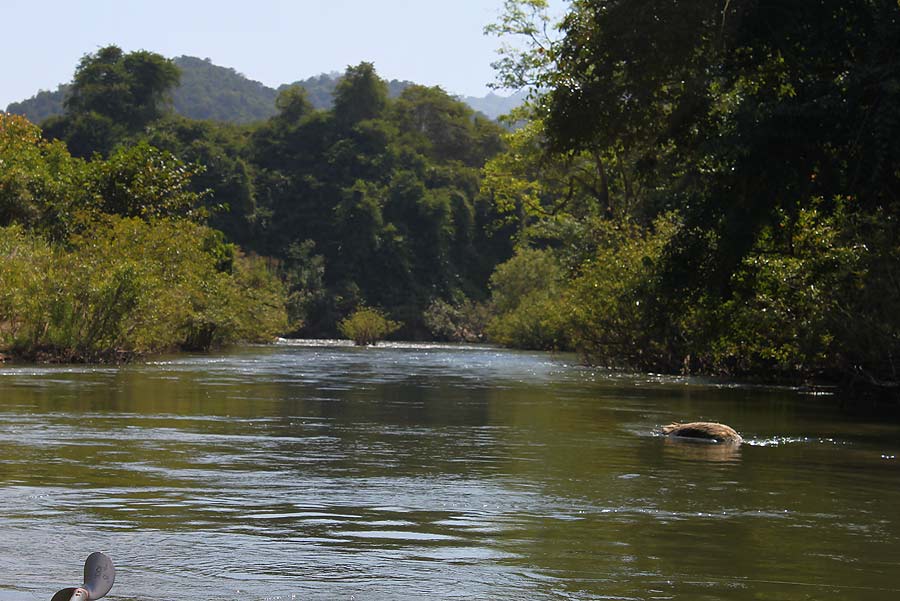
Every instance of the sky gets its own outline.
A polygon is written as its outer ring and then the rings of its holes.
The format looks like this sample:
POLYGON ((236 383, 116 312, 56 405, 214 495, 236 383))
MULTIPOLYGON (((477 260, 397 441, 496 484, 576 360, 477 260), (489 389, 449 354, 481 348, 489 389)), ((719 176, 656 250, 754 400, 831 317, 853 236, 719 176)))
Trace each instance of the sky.
MULTIPOLYGON (((34 95, 38 90, 54 90, 61 83, 70 81, 80 57, 113 43, 128 51, 147 49, 171 58, 185 54, 210 59, 215 64, 233 69, 272 88, 325 72, 339 71, 363 61, 373 62, 382 78, 411 80, 424 85, 439 85, 452 94, 480 96, 489 92, 487 85, 495 79, 491 65, 501 41, 483 34, 484 26, 498 19, 504 0, 27 0, 3 0, 4 26, 0 41, 0 108, 34 95)), ((551 0, 551 11, 562 15, 567 0, 551 0)))

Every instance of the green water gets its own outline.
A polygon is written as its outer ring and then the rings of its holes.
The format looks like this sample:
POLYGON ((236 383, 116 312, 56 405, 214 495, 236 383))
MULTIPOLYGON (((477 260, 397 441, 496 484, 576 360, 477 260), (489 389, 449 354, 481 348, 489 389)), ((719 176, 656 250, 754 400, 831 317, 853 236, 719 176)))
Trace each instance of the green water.
POLYGON ((217 356, 184 357, 119 368, 0 366, 0 601, 47 600, 57 588, 79 584, 83 560, 91 551, 104 550, 118 566, 112 600, 473 599, 895 600, 900 595, 900 424, 839 414, 832 398, 794 391, 616 374, 576 366, 569 357, 511 352, 479 347, 396 345, 372 349, 299 345, 249 348, 217 356), (674 442, 652 434, 659 425, 688 418, 726 421, 749 441, 738 448, 674 442))

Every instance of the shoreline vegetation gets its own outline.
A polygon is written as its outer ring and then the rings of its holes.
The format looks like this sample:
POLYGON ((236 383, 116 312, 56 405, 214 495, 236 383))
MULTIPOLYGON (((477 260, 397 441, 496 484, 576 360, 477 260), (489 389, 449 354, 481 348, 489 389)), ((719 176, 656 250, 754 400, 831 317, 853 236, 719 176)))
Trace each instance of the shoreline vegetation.
POLYGON ((261 258, 244 254, 215 230, 203 225, 196 211, 199 195, 187 190, 192 171, 174 156, 145 145, 120 150, 106 159, 83 160, 71 156, 62 143, 43 141, 39 128, 18 117, 0 114, 0 189, 6 214, 14 213, 13 223, 0 227, 0 354, 20 360, 46 362, 122 362, 141 355, 180 349, 204 350, 239 340, 269 340, 287 327, 281 283, 261 258))
POLYGON ((173 116, 167 99, 180 74, 175 63, 149 51, 125 53, 113 45, 83 57, 69 88, 64 113, 35 126, 11 114, 0 118, 0 354, 19 358, 106 361, 177 349, 208 349, 233 342, 288 337, 329 338, 341 331, 365 345, 390 334, 408 340, 487 341, 509 347, 577 352, 587 363, 640 371, 835 385, 848 397, 900 400, 900 5, 880 1, 791 3, 771 27, 770 8, 752 2, 701 0, 688 7, 660 3, 649 9, 598 0, 574 1, 560 22, 550 20, 544 0, 506 0, 502 16, 486 31, 509 41, 495 66, 501 87, 541 90, 500 124, 485 118, 438 88, 410 85, 393 98, 370 62, 349 67, 335 87, 332 107, 315 110, 300 87, 281 90, 273 118, 242 126, 173 116))

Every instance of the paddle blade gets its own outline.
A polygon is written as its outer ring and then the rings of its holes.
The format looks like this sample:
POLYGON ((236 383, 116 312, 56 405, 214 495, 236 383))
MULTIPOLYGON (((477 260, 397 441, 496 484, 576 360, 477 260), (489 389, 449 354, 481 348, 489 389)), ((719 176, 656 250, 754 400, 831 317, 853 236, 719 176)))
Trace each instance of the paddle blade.
POLYGON ((89 591, 91 601, 99 599, 103 597, 109 592, 113 585, 115 578, 115 569, 111 560, 105 554, 98 552, 94 552, 86 560, 84 571, 84 588, 89 591))
POLYGON ((77 589, 74 587, 70 587, 59 591, 52 597, 51 601, 70 601, 73 595, 77 589))

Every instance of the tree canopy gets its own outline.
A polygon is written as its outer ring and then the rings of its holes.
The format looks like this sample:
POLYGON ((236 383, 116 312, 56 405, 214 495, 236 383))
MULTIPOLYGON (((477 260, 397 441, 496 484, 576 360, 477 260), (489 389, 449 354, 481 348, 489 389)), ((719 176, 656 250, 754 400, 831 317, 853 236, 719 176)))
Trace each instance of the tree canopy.
POLYGON ((497 64, 500 83, 535 86, 530 125, 510 139, 517 155, 503 154, 488 163, 485 184, 502 202, 500 207, 524 225, 522 244, 550 249, 573 282, 556 311, 570 312, 573 343, 597 360, 635 363, 656 369, 694 369, 736 372, 825 373, 851 379, 893 379, 900 327, 883 300, 898 297, 891 263, 897 254, 900 103, 900 7, 894 0, 793 1, 574 0, 560 23, 550 23, 544 0, 510 0, 491 32, 525 41, 507 47, 497 64), (630 256, 640 260, 625 275, 630 256), (866 343, 850 330, 867 332, 866 343))
POLYGON ((45 134, 65 140, 71 152, 77 156, 86 157, 95 151, 105 155, 126 135, 138 132, 147 125, 163 116, 169 107, 171 90, 179 83, 180 72, 173 62, 155 53, 144 51, 125 53, 118 46, 109 46, 82 57, 64 103, 65 111, 62 116, 51 118, 44 123, 45 134))
POLYGON ((92 206, 127 217, 174 216, 208 223, 243 248, 270 257, 288 284, 293 333, 335 335, 340 320, 361 305, 382 309, 406 326, 403 335, 428 336, 424 314, 435 301, 454 304, 488 297, 487 283, 494 265, 511 252, 508 232, 496 230, 493 204, 481 194, 481 166, 503 148, 502 128, 440 89, 406 84, 398 97, 392 98, 390 84, 379 77, 371 62, 352 66, 335 82, 333 107, 317 110, 303 87, 284 87, 274 102, 278 112, 263 122, 240 126, 190 120, 163 110, 169 62, 146 53, 124 54, 114 46, 85 57, 79 66, 64 116, 49 123, 45 135, 63 140, 75 156, 101 155, 95 176, 84 188, 92 206), (135 65, 143 65, 141 73, 159 68, 152 85, 136 85, 135 65), (134 108, 127 121, 116 112, 134 108))
POLYGON ((316 111, 301 88, 285 88, 277 100, 280 113, 251 132, 248 159, 256 171, 257 225, 265 233, 259 241, 260 251, 282 258, 294 269, 304 272, 308 269, 296 261, 301 257, 323 267, 321 284, 327 292, 294 294, 311 304, 294 312, 306 316, 305 332, 333 333, 339 318, 354 307, 364 305, 385 308, 407 325, 406 335, 424 335, 424 310, 434 301, 486 296, 486 282, 497 257, 508 251, 508 244, 494 239, 490 230, 493 208, 480 194, 480 166, 502 147, 500 126, 484 119, 440 89, 409 85, 396 100, 389 97, 387 83, 379 78, 370 62, 348 68, 336 89, 334 109, 316 111), (302 255, 291 254, 298 248, 306 249, 302 255))
POLYGON ((73 157, 60 141, 42 141, 40 130, 20 117, 0 113, 0 253, 0 351, 20 358, 50 361, 120 361, 140 354, 184 348, 203 349, 240 340, 267 341, 286 328, 285 294, 281 284, 260 259, 246 256, 217 232, 201 223, 200 195, 190 191, 190 180, 195 170, 172 155, 143 143, 118 149, 106 160, 96 154, 90 161, 73 157))

